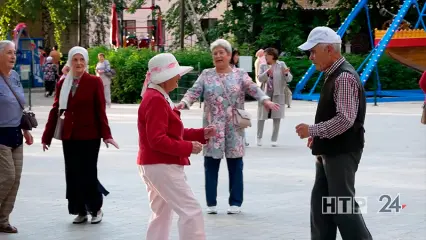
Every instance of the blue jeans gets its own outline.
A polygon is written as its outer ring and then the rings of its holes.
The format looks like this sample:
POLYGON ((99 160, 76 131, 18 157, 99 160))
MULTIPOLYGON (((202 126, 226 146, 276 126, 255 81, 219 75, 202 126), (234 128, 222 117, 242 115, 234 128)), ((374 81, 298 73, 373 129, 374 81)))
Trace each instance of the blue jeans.
MULTIPOLYGON (((241 207, 243 200, 243 158, 228 158, 227 162, 229 177, 229 206, 236 206, 241 207)), ((205 187, 207 206, 210 207, 217 205, 217 197, 218 175, 221 159, 215 159, 211 157, 205 157, 204 161, 205 177, 205 187)))

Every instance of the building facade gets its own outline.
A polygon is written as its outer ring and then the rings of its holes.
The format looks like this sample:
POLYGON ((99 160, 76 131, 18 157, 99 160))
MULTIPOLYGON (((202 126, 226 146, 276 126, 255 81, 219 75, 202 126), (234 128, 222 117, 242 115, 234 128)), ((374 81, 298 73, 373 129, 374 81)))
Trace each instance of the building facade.
MULTIPOLYGON (((126 35, 135 35, 139 39, 145 37, 150 37, 148 27, 152 26, 152 11, 149 9, 139 9, 133 14, 126 12, 124 14, 124 26, 126 29, 126 35)), ((200 18, 202 29, 208 28, 208 26, 212 26, 215 22, 221 19, 223 14, 228 8, 228 0, 224 0, 213 10, 206 16, 200 18)), ((169 0, 147 0, 146 4, 141 7, 146 8, 157 5, 159 6, 164 16, 174 2, 178 1, 180 0, 172 0, 170 3, 169 0)), ((172 45, 173 41, 172 31, 166 28, 164 20, 162 25, 163 35, 163 42, 166 50, 172 45)), ((185 46, 188 47, 193 46, 197 41, 197 37, 194 35, 185 38, 185 46)))

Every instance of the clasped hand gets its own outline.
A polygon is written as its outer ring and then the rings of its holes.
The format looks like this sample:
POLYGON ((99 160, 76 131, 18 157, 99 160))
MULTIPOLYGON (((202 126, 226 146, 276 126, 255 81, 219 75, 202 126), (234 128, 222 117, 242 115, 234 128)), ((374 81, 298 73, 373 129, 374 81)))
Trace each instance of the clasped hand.
POLYGON ((216 134, 216 126, 214 125, 210 125, 205 128, 204 129, 204 138, 206 139, 210 139, 210 138, 215 136, 216 134))
MULTIPOLYGON (((204 128, 204 137, 205 139, 209 139, 215 136, 216 134, 216 126, 214 125, 210 125, 204 128)), ((192 152, 193 154, 197 154, 201 152, 203 147, 203 146, 200 142, 194 141, 192 143, 192 152)))

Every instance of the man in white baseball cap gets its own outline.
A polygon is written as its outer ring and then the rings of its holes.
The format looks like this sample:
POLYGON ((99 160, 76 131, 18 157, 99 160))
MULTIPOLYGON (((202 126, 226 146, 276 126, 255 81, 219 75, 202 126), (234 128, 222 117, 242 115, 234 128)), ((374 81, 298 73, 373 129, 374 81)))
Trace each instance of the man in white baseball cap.
POLYGON ((306 42, 298 48, 310 52, 309 58, 315 65, 317 70, 324 72, 325 80, 322 87, 314 124, 310 125, 303 123, 296 126, 296 131, 301 139, 308 138, 308 145, 316 159, 316 176, 311 197, 311 239, 315 240, 330 239, 336 239, 337 227, 343 239, 356 239, 371 240, 372 237, 363 219, 360 206, 365 206, 365 203, 355 201, 355 175, 362 156, 364 145, 364 124, 366 109, 366 96, 358 74, 351 64, 347 62, 341 54, 341 38, 336 32, 327 27, 317 27, 311 31, 306 42), (332 198, 336 199, 343 198, 349 200, 346 202, 328 202, 332 198), (345 205, 342 210, 341 203, 345 205))
POLYGON ((317 70, 322 71, 326 69, 331 66, 336 59, 341 57, 340 52, 341 45, 342 41, 339 35, 335 31, 328 27, 324 27, 320 26, 313 29, 310 33, 306 42, 298 47, 301 51, 310 52, 310 59, 315 65, 317 70), (333 52, 333 58, 330 56, 333 52))
POLYGON ((326 27, 320 26, 322 27, 317 27, 312 30, 309 35, 307 41, 303 44, 299 46, 299 50, 300 49, 304 51, 308 51, 310 50, 318 44, 320 43, 335 44, 333 43, 341 44, 341 41, 342 42, 340 37, 335 31, 328 27, 326 27))

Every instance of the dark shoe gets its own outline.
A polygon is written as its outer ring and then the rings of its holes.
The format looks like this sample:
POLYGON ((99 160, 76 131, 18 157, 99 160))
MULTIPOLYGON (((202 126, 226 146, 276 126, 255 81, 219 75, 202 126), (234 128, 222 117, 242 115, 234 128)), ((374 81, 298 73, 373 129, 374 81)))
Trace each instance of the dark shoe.
POLYGON ((18 232, 17 228, 12 226, 9 224, 5 226, 0 226, 0 232, 7 233, 18 233, 18 232))

